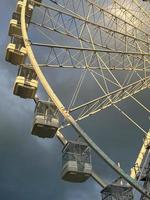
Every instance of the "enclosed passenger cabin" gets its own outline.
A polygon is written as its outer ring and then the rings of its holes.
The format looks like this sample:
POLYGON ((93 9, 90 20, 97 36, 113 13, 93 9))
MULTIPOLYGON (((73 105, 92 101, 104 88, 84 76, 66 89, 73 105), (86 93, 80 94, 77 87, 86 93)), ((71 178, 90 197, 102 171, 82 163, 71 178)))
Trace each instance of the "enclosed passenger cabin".
MULTIPOLYGON (((13 12, 12 17, 11 21, 10 19, 9 32, 9 36, 14 37, 22 37, 21 22, 21 13, 13 12)), ((28 28, 28 24, 30 23, 31 17, 32 16, 27 16, 26 14, 25 18, 26 24, 26 28, 28 28)))
POLYGON ((138 179, 141 181, 146 182, 148 179, 150 182, 150 158, 148 158, 147 161, 146 165, 140 168, 137 178, 138 179))
POLYGON ((17 37, 21 37, 22 36, 21 25, 21 23, 20 25, 16 19, 12 19, 10 20, 9 31, 9 36, 14 37, 12 36, 17 37))
POLYGON ((89 147, 86 143, 77 141, 69 141, 65 146, 62 152, 62 179, 66 181, 73 182, 83 182, 85 181, 91 176, 92 172, 91 155, 91 151, 89 147))
MULTIPOLYGON (((26 10, 25 14, 28 16, 31 16, 33 12, 33 5, 29 4, 27 4, 26 10)), ((22 8, 23 4, 23 1, 19 0, 17 3, 16 11, 17 13, 21 13, 22 8)))
POLYGON ((101 191, 102 196, 102 200, 131 200, 135 199, 133 197, 132 187, 128 185, 127 184, 125 181, 120 178, 118 179, 114 182, 106 187, 101 191))
MULTIPOLYGON (((18 24, 21 24, 21 13, 13 12, 12 16, 12 20, 13 19, 17 20, 18 24)), ((26 24, 29 24, 31 19, 31 17, 26 15, 25 18, 26 24)))
POLYGON ((6 51, 6 59, 5 57, 6 61, 7 61, 15 65, 19 65, 23 64, 27 55, 27 53, 26 48, 22 46, 23 47, 18 48, 16 44, 11 43, 9 44, 8 45, 6 51))
POLYGON ((31 68, 27 68, 20 66, 19 68, 17 77, 14 85, 14 89, 13 93, 16 95, 21 97, 22 98, 27 98, 32 99, 34 98, 38 87, 38 83, 37 78, 35 71, 31 68))
POLYGON ((38 136, 42 138, 53 138, 55 135, 59 126, 59 120, 58 115, 57 117, 58 112, 57 108, 53 102, 47 101, 38 101, 37 105, 36 105, 34 118, 33 123, 32 134, 38 136))

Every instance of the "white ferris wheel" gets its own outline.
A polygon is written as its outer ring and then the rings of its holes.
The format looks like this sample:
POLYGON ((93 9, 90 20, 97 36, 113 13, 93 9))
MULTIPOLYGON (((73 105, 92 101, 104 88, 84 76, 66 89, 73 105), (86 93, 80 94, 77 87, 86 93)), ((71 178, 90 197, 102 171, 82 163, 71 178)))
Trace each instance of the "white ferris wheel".
POLYGON ((49 138, 58 137, 64 146, 62 153, 62 179, 71 182, 83 182, 92 177, 104 188, 102 191, 102 199, 108 200, 110 199, 125 200, 134 199, 133 190, 134 189, 141 193, 140 199, 150 199, 149 188, 150 179, 149 164, 150 133, 128 113, 129 109, 124 109, 121 102, 125 102, 129 99, 141 109, 149 117, 150 108, 139 99, 137 94, 149 89, 150 85, 150 4, 149 0, 42 0, 18 0, 15 10, 10 21, 9 34, 11 40, 7 47, 6 54, 6 60, 14 65, 18 66, 18 73, 14 84, 13 93, 21 98, 30 99, 35 101, 35 112, 33 121, 32 134, 44 138, 49 138), (103 151, 99 145, 93 141, 89 130, 98 135, 98 131, 91 122, 91 118, 95 121, 99 121, 99 113, 104 112, 110 108, 114 108, 118 112, 143 134, 144 142, 130 174, 128 174, 103 151), (118 174, 118 178, 112 183, 108 183, 96 174, 92 165, 91 150, 95 152, 110 168, 118 174), (65 133, 68 128, 76 133, 75 139, 69 138, 65 133), (37 97, 37 90, 41 85, 45 92, 44 98, 39 95, 37 97))

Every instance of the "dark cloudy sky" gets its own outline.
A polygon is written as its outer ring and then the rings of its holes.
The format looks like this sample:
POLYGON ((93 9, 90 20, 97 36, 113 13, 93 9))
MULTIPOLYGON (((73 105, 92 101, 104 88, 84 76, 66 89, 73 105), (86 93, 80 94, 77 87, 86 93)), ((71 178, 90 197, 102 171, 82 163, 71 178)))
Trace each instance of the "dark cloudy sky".
MULTIPOLYGON (((65 182, 61 180, 61 153, 62 147, 57 139, 49 140, 42 140, 30 135, 30 132, 32 121, 34 106, 33 102, 27 100, 23 100, 18 97, 12 95, 12 89, 15 78, 18 69, 5 61, 5 49, 9 40, 7 34, 9 21, 16 4, 16 0, 0 0, 0 62, 0 144, 0 200, 48 200, 52 199, 59 200, 95 200, 100 199, 100 186, 91 179, 85 183, 81 184, 73 184, 65 182)), ((134 126, 112 107, 101 113, 81 124, 88 132, 93 139, 109 156, 117 162, 120 161, 122 167, 128 172, 134 162, 142 141, 141 131, 134 126)), ((126 101, 121 105, 131 113, 134 113, 134 118, 136 115, 136 120, 141 123, 146 131, 149 128, 148 115, 132 101, 126 101)), ((109 181, 115 178, 115 174, 110 169, 106 167, 104 163, 98 160, 97 156, 93 153, 93 161, 94 169, 105 179, 109 181)), ((149 106, 148 95, 148 90, 138 95, 139 99, 149 106)), ((66 135, 69 135, 69 129, 68 131, 66 135)))

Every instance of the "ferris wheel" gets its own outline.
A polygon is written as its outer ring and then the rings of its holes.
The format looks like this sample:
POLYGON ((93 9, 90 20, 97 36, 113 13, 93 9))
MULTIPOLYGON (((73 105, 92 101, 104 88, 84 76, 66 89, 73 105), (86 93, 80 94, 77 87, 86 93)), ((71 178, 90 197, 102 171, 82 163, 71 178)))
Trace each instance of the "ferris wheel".
MULTIPOLYGON (((149 188, 149 164, 150 133, 146 130, 138 123, 120 106, 119 102, 126 101, 129 97, 149 115, 150 109, 137 98, 136 94, 150 87, 150 69, 149 65, 150 49, 150 24, 149 20, 150 14, 150 5, 149 1, 137 0, 45 0, 18 0, 15 10, 10 21, 9 34, 11 41, 6 50, 6 60, 11 63, 18 66, 18 73, 14 84, 13 93, 22 98, 34 100, 36 105, 31 134, 43 138, 52 138, 56 135, 64 146, 62 153, 63 164, 62 173, 62 179, 66 181, 75 182, 83 182, 92 177, 104 188, 102 191, 102 199, 109 200, 111 195, 112 199, 123 200, 133 199, 133 188, 137 190, 141 193, 141 199, 150 199, 149 188), (93 117, 96 119, 99 112, 113 106, 118 111, 143 133, 144 137, 144 142, 135 164, 131 170, 130 176, 117 164, 107 156, 107 155, 98 145, 93 142, 87 129, 82 125, 88 118, 93 117), (109 184, 102 180, 93 170, 91 158, 91 149, 113 169, 120 176, 113 183, 109 184), (65 131, 68 127, 72 127, 79 136, 74 140, 65 137, 65 131), (47 95, 47 99, 42 99, 36 95, 38 87, 42 85, 47 95), (138 183, 143 180, 143 187, 138 183)), ((97 131, 93 127, 93 132, 97 131)))

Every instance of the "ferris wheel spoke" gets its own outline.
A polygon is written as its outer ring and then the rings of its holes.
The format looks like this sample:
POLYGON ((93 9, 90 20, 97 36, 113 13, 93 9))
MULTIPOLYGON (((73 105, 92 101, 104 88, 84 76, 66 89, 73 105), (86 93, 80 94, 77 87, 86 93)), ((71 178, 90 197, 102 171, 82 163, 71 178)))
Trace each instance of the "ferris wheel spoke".
MULTIPOLYGON (((99 102, 97 102, 95 103, 86 110, 87 109, 83 109, 84 111, 85 112, 81 111, 82 115, 80 114, 77 119, 78 120, 82 120, 92 115, 96 115, 95 114, 103 109, 104 109, 110 106, 115 104, 116 103, 117 103, 122 100, 126 98, 124 98, 124 93, 123 95, 121 91, 120 93, 116 94, 113 98, 114 99, 106 99, 99 104, 99 102), (110 103, 111 101, 111 105, 110 103), (118 99, 119 98, 121 99, 118 99)), ((145 110, 149 113, 150 113, 150 110, 146 107, 134 97, 131 95, 128 96, 130 97, 135 101, 145 110)), ((129 94, 130 91, 126 92, 129 94)))
MULTIPOLYGON (((146 72, 150 72, 150 68, 148 67, 144 69, 135 67, 136 66, 131 67, 127 66, 123 68, 119 67, 117 67, 113 66, 115 67, 110 67, 108 68, 112 71, 129 71, 129 72, 134 70, 135 71, 142 72, 146 70, 146 72)), ((87 68, 84 66, 80 66, 64 65, 59 65, 43 64, 39 64, 40 67, 44 67, 57 68, 62 68, 66 69, 70 68, 77 69, 83 69, 87 68)), ((92 69, 96 70, 100 68, 98 67, 89 66, 89 69, 94 70, 92 69)), ((106 68, 102 67, 100 67, 104 70, 108 70, 106 68)), ((22 66, 32 66, 30 65, 26 65, 28 64, 24 65, 22 66)))
POLYGON ((76 87, 73 95, 71 99, 71 101, 68 107, 68 110, 73 106, 78 96, 83 82, 86 74, 87 70, 83 70, 85 71, 82 71, 81 75, 76 87))
POLYGON ((50 44, 41 43, 31 42, 32 45, 41 47, 45 47, 54 48, 61 49, 74 50, 85 51, 98 53, 99 52, 110 53, 114 54, 112 53, 116 54, 115 53, 128 55, 139 56, 148 56, 149 58, 150 54, 150 53, 143 52, 141 53, 142 52, 128 51, 117 51, 104 49, 100 49, 86 48, 82 47, 84 48, 79 47, 69 46, 60 45, 62 46, 58 45, 50 44))
POLYGON ((130 117, 129 117, 128 113, 127 115, 126 112, 125 112, 116 105, 114 104, 112 105, 120 112, 128 119, 136 126, 141 130, 144 135, 147 135, 147 131, 146 131, 138 124, 130 117))
MULTIPOLYGON (((119 87, 119 85, 114 81, 110 79, 105 76, 104 77, 104 73, 103 76, 100 72, 99 74, 99 70, 97 73, 97 70, 94 70, 89 68, 92 73, 100 77, 106 78, 105 79, 106 81, 112 85, 119 87)), ((106 68, 103 68, 103 70, 106 70, 106 68)), ((118 69, 117 68, 117 70, 118 70, 118 69)))
MULTIPOLYGON (((81 66, 65 65, 51 64, 43 63, 45 64, 39 63, 40 68, 52 68, 67 69, 73 69, 77 70, 86 69, 86 67, 81 65, 81 66)), ((142 72, 146 70, 146 72, 150 72, 150 67, 144 68, 138 68, 135 66, 132 67, 126 66, 124 68, 120 67, 112 66, 114 67, 110 67, 108 68, 112 71, 118 71, 116 72, 122 71, 126 71, 130 72, 134 70, 135 71, 142 72)), ((97 69, 98 71, 99 67, 89 66, 89 69, 94 70, 93 72, 101 76, 101 75, 96 72, 97 69)), ((21 64, 21 66, 26 67, 31 67, 31 64, 25 63, 27 64, 21 64)), ((108 70, 106 68, 102 67, 100 67, 104 70, 108 70)), ((146 78, 146 75, 145 76, 146 78)), ((108 80, 109 82, 109 79, 108 80)), ((111 80, 110 81, 111 83, 111 80)))
POLYGON ((81 120, 90 116, 94 114, 95 114, 103 109, 104 109, 112 105, 113 104, 117 103, 122 100, 127 98, 147 88, 149 88, 148 87, 150 83, 150 77, 147 77, 135 83, 122 88, 116 91, 101 97, 94 100, 88 102, 79 106, 75 107, 71 109, 70 108, 70 113, 83 109, 86 110, 88 109, 89 110, 88 115, 86 112, 86 115, 82 115, 82 118, 78 118, 77 120, 81 120), (96 105, 94 104, 99 105, 101 106, 97 108, 94 112, 93 109, 93 105, 96 105), (111 103, 110 101, 109 99, 111 99, 111 103))

